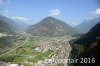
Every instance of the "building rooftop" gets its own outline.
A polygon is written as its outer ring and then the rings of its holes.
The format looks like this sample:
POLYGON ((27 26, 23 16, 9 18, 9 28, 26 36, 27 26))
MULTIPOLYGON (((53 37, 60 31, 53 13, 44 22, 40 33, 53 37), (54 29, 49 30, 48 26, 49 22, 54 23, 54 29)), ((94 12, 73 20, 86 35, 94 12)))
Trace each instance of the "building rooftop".
POLYGON ((9 66, 18 66, 18 64, 12 64, 9 66))

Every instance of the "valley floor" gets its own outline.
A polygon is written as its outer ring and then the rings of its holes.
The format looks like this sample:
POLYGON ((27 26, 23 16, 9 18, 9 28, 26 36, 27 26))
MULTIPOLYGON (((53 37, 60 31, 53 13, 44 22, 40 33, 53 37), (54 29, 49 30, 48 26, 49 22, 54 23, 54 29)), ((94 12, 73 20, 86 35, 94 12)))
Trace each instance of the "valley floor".
POLYGON ((63 60, 69 59, 68 58, 71 51, 71 47, 69 43, 69 40, 73 39, 73 37, 69 35, 56 37, 52 37, 38 36, 34 36, 26 35, 26 37, 22 37, 16 42, 18 43, 17 46, 15 46, 9 49, 9 51, 5 52, 6 53, 0 55, 0 59, 3 59, 1 60, 0 60, 3 65, 4 66, 9 66, 11 64, 19 64, 21 66, 57 66, 55 65, 62 66, 67 66, 67 63, 63 63, 63 60), (60 61, 54 61, 56 60, 62 60, 60 61), (2 62, 5 61, 6 61, 6 63, 2 62))

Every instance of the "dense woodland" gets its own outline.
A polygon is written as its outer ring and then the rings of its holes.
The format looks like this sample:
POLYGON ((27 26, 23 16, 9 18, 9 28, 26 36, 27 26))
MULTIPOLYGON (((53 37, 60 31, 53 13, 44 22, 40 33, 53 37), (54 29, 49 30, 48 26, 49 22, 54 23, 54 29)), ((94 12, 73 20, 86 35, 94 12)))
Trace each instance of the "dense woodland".
POLYGON ((100 59, 99 61, 100 57, 98 56, 100 56, 99 52, 100 48, 100 33, 99 29, 100 27, 100 23, 99 23, 93 27, 87 34, 83 35, 77 39, 71 40, 70 43, 72 47, 72 50, 70 56, 71 54, 71 58, 77 58, 75 59, 79 58, 77 59, 84 58, 91 58, 89 59, 95 58, 94 62, 95 61, 93 64, 92 62, 88 63, 89 61, 89 60, 85 63, 81 63, 80 64, 81 60, 78 61, 78 63, 72 64, 70 66, 74 65, 75 66, 100 66, 99 62, 100 64, 100 59))

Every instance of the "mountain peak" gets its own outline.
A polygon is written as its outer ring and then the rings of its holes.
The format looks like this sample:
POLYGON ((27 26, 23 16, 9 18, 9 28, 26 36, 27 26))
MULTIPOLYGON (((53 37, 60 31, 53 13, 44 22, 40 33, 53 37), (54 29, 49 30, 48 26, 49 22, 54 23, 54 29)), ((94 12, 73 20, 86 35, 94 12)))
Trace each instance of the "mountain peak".
POLYGON ((53 22, 51 21, 56 22, 54 21, 59 20, 51 16, 49 16, 41 20, 43 22, 53 22))
POLYGON ((57 19, 51 16, 47 16, 45 19, 49 19, 47 18, 52 19, 57 19))
POLYGON ((50 17, 47 17, 43 19, 38 23, 32 26, 28 29, 28 33, 29 33, 33 35, 44 36, 58 36, 70 34, 74 34, 78 33, 76 30, 64 22, 53 17, 49 16, 50 17))

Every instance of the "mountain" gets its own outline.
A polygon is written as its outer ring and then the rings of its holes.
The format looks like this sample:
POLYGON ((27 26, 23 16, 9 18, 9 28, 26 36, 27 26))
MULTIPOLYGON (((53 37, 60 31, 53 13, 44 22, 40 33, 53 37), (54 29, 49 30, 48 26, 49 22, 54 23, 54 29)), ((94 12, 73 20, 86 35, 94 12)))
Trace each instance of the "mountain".
POLYGON ((47 17, 42 20, 38 23, 29 27, 30 28, 26 31, 29 33, 33 35, 42 36, 59 36, 69 34, 73 35, 71 34, 75 34, 80 33, 73 28, 64 22, 55 18, 54 18, 50 16, 48 17, 47 17))
POLYGON ((17 24, 16 28, 18 29, 16 30, 26 30, 24 29, 28 28, 29 25, 23 22, 25 21, 18 19, 16 19, 12 18, 13 21, 17 24))
POLYGON ((96 24, 87 34, 93 36, 100 36, 100 22, 96 24))
POLYGON ((10 28, 11 26, 14 31, 19 30, 23 30, 27 27, 25 26, 29 26, 28 25, 22 22, 20 22, 16 20, 14 20, 8 17, 0 15, 0 20, 10 25, 10 28))
POLYGON ((100 22, 96 24, 89 32, 77 39, 78 40, 73 41, 73 43, 72 48, 73 46, 72 52, 72 56, 75 58, 76 55, 76 58, 80 59, 80 61, 79 59, 77 64, 74 64, 74 66, 100 66, 100 52, 99 54, 100 50, 100 22), (84 63, 80 63, 81 61, 81 59, 79 58, 87 58, 88 60, 85 64, 85 61, 84 63), (90 58, 90 62, 89 63, 89 58, 90 58), (78 46, 75 46, 76 45, 78 46), (79 47, 81 48, 78 48, 79 47))
POLYGON ((100 17, 97 17, 97 18, 89 20, 86 20, 77 26, 75 28, 81 32, 84 33, 86 33, 94 26, 99 22, 100 22, 100 17))
POLYGON ((10 26, 10 25, 5 22, 1 20, 0 21, 0 33, 12 33, 13 32, 10 26))
POLYGON ((16 36, 12 36, 16 34, 15 33, 10 25, 4 21, 0 20, 0 53, 1 55, 4 51, 12 46, 13 46, 14 41, 18 38, 16 36))
POLYGON ((100 22, 98 22, 89 32, 83 35, 79 38, 75 40, 74 39, 74 44, 87 44, 93 41, 94 41, 97 36, 100 36, 100 28, 99 30, 100 26, 100 22))

